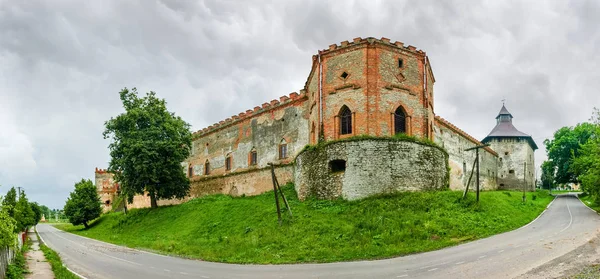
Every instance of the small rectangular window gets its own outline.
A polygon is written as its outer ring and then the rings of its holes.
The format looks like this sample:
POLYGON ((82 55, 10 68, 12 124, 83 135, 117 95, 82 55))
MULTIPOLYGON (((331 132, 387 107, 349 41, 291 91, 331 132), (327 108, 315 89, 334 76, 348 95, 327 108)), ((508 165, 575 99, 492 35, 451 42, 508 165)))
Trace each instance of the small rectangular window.
POLYGON ((281 144, 279 147, 279 159, 287 158, 287 144, 281 144))
POLYGON ((210 173, 210 164, 208 160, 205 163, 204 169, 204 173, 205 175, 209 175, 210 173))
POLYGON ((398 59, 398 67, 401 68, 403 67, 403 59, 399 58, 401 59, 398 59))
POLYGON ((250 165, 256 165, 257 163, 257 152, 255 151, 251 151, 250 156, 250 165))
POLYGON ((226 157, 225 163, 226 169, 227 171, 231 170, 231 157, 226 157))
POLYGON ((514 170, 509 170, 509 174, 514 174, 514 170))

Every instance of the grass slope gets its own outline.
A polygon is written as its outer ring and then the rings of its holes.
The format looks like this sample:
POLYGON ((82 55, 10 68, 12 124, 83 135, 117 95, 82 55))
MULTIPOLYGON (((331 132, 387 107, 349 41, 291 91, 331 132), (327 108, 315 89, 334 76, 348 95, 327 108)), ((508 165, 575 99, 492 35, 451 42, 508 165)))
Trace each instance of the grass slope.
POLYGON ((580 200, 589 207, 596 211, 596 212, 600 212, 600 204, 590 195, 584 193, 579 195, 580 200))
POLYGON ((306 262, 328 262, 384 258, 437 249, 466 241, 485 237, 517 228, 528 223, 541 213, 553 198, 544 192, 527 193, 527 203, 521 203, 521 192, 482 192, 480 206, 475 204, 473 194, 465 201, 460 201, 461 192, 446 191, 440 192, 408 192, 369 198, 357 201, 333 200, 308 200, 300 203, 292 186, 288 184, 284 189, 295 217, 285 216, 283 226, 278 226, 272 191, 258 196, 236 198, 224 195, 213 195, 196 199, 181 205, 151 209, 131 210, 129 214, 113 213, 104 215, 94 222, 89 230, 83 230, 82 226, 56 225, 61 229, 81 235, 121 245, 158 251, 165 253, 218 262, 276 264, 306 262))

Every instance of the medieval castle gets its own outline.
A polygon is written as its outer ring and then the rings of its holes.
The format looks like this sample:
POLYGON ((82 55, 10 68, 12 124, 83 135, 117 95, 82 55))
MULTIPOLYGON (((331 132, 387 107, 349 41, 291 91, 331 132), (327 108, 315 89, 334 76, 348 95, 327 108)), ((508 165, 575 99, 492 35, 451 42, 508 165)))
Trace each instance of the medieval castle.
MULTIPOLYGON (((240 113, 194 133, 191 155, 182 165, 191 182, 190 198, 216 193, 235 195, 257 195, 273 188, 269 163, 273 163, 279 182, 293 181, 300 199, 313 195, 323 198, 342 197, 348 199, 356 199, 383 192, 440 189, 460 190, 465 188, 476 153, 466 149, 487 143, 480 153, 480 171, 482 189, 535 189, 534 155, 537 147, 531 136, 517 130, 512 123, 513 116, 502 105, 495 128, 481 142, 434 113, 434 84, 435 80, 429 59, 424 51, 384 38, 356 38, 351 42, 345 41, 338 45, 334 44, 314 55, 311 69, 303 89, 240 113)), ((96 168, 96 184, 107 207, 113 202, 115 190, 112 175, 96 168)), ((131 207, 147 207, 150 203, 147 196, 136 196, 131 207)), ((172 204, 182 201, 159 201, 159 204, 172 204)))

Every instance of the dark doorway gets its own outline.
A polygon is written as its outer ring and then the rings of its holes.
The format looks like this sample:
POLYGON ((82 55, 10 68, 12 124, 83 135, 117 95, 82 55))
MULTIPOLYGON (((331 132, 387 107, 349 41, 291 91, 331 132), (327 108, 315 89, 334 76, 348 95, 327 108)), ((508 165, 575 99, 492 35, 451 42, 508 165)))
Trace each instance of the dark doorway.
POLYGON ((346 168, 346 161, 344 160, 333 160, 329 162, 329 167, 331 172, 335 173, 336 172, 344 172, 346 168))

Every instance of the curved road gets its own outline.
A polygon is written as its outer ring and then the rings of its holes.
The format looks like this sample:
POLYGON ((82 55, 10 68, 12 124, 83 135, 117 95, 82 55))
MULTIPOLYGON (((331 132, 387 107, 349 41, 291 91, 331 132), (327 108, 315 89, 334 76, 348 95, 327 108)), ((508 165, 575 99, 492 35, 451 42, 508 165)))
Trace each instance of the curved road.
POLYGON ((556 198, 549 207, 538 219, 526 226, 516 230, 476 241, 436 251, 383 260, 335 263, 327 264, 271 265, 264 266, 227 264, 206 262, 159 255, 105 243, 61 231, 49 225, 38 225, 38 232, 45 243, 59 253, 67 267, 86 278, 286 278, 477 278, 515 278, 534 268, 565 254, 586 243, 596 235, 600 226, 600 216, 587 207, 575 196, 561 195, 556 198))

